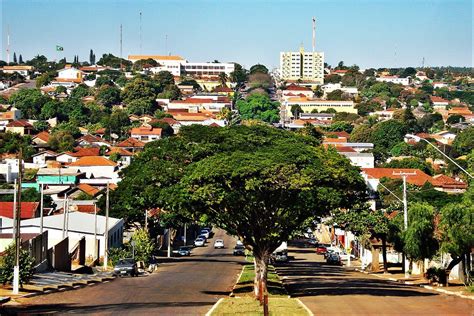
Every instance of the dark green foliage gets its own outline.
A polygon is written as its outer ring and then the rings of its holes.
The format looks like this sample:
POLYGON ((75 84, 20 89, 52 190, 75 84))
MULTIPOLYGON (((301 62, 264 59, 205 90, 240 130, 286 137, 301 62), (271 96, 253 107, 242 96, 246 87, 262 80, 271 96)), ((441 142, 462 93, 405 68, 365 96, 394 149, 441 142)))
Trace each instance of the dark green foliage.
POLYGON ((9 102, 21 111, 23 118, 32 119, 39 119, 41 111, 42 106, 48 102, 50 98, 46 96, 41 94, 40 90, 36 89, 20 89, 20 90, 12 94, 10 98, 9 97, 9 102))
POLYGON ((251 67, 249 72, 251 73, 249 74, 261 73, 268 74, 268 68, 265 66, 261 64, 256 64, 251 67))
POLYGON ((31 136, 21 136, 20 134, 8 132, 0 133, 0 154, 6 153, 15 154, 19 153, 21 147, 24 158, 28 159, 34 154, 34 150, 31 144, 31 136))
POLYGON ((426 203, 413 203, 409 205, 408 214, 408 229, 403 233, 404 251, 408 258, 417 261, 425 259, 430 259, 435 255, 438 248, 438 242, 435 237, 434 232, 434 220, 435 212, 433 207, 426 203))
POLYGON ((261 94, 252 94, 244 100, 239 100, 236 102, 236 106, 243 120, 254 119, 258 119, 270 123, 275 123, 279 121, 279 109, 280 103, 271 101, 267 95, 261 94))
POLYGON ((474 127, 469 127, 459 133, 453 142, 452 146, 453 146, 456 151, 460 154, 467 154, 471 152, 474 148, 474 127))
MULTIPOLYGON (((0 282, 4 285, 8 283, 12 284, 13 280, 13 272, 15 264, 15 254, 16 252, 13 244, 5 249, 4 253, 0 259, 0 282)), ((20 249, 20 253, 19 268, 20 266, 19 281, 20 285, 26 284, 32 278, 34 271, 34 259, 29 255, 28 250, 20 249)))
POLYGON ((120 89, 114 86, 104 85, 97 90, 96 95, 96 100, 101 104, 104 106, 109 108, 120 103, 121 99, 120 98, 120 89))

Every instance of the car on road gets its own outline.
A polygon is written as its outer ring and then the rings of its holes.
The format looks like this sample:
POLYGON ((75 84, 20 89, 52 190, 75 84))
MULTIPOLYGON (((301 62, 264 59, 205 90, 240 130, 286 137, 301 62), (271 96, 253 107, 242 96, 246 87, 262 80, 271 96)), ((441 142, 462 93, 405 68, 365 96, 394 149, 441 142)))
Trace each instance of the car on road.
POLYGON ((219 248, 223 249, 221 248, 224 248, 224 241, 221 239, 216 239, 214 243, 214 247, 215 249, 219 248))
POLYGON ((189 247, 185 246, 181 246, 178 250, 177 253, 181 256, 190 256, 191 252, 189 247))
POLYGON ((202 229, 200 232, 200 236, 204 236, 207 239, 211 238, 210 237, 210 231, 205 229, 202 229))
POLYGON ((127 258, 123 259, 120 259, 114 268, 113 275, 122 277, 123 276, 129 275, 133 277, 138 276, 138 268, 135 259, 131 258, 127 258))
POLYGON ((205 239, 201 238, 198 237, 194 242, 194 244, 196 247, 200 247, 204 246, 205 242, 205 239))
POLYGON ((245 254, 245 247, 242 245, 236 245, 233 251, 233 255, 236 256, 244 256, 245 254))
POLYGON ((327 256, 326 261, 326 263, 334 265, 342 265, 342 263, 341 259, 339 255, 335 253, 331 253, 327 256))

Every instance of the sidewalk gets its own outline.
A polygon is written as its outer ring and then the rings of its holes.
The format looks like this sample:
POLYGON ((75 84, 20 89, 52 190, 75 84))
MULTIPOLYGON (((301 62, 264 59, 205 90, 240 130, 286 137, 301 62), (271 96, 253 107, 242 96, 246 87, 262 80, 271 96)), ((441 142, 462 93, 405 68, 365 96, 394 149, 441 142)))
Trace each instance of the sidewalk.
POLYGON ((450 295, 454 295, 465 298, 469 299, 474 300, 474 293, 470 293, 467 289, 464 284, 457 280, 450 280, 447 287, 432 285, 421 275, 411 275, 406 279, 404 273, 400 273, 399 269, 394 270, 389 268, 389 273, 384 273, 383 271, 377 272, 373 272, 362 270, 361 267, 360 262, 356 261, 351 263, 351 267, 344 266, 346 269, 350 269, 367 274, 373 275, 380 278, 401 283, 409 285, 413 285, 422 287, 431 290, 450 295))

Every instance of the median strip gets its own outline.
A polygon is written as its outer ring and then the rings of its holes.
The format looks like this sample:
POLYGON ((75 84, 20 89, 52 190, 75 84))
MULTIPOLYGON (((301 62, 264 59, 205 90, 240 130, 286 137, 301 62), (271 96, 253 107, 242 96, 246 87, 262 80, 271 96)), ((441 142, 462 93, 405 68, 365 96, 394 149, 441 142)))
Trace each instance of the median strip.
MULTIPOLYGON (((249 314, 254 315, 258 315, 263 314, 263 308, 254 296, 254 281, 255 273, 253 264, 248 264, 244 266, 239 278, 235 285, 232 293, 233 297, 228 297, 221 300, 209 311, 208 315, 240 314, 245 315, 249 314)), ((312 315, 303 304, 296 299, 288 297, 287 293, 273 266, 268 266, 267 286, 269 297, 269 312, 273 315, 288 315, 303 316, 312 315)))

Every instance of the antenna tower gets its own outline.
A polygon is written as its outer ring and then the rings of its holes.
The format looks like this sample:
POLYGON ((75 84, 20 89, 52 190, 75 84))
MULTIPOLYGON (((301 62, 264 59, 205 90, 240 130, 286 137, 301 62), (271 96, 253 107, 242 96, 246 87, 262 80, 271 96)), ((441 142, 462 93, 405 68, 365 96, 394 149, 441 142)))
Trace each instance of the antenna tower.
POLYGON ((140 44, 139 42, 140 48, 139 46, 140 56, 142 53, 142 12, 140 12, 140 18, 139 33, 140 33, 139 36, 140 44))
POLYGON ((122 54, 123 50, 121 49, 123 49, 123 45, 122 30, 122 24, 120 24, 120 67, 121 71, 123 67, 122 60, 123 56, 122 54))
POLYGON ((312 50, 314 54, 315 50, 315 47, 316 43, 315 39, 316 25, 316 20, 314 16, 312 19, 312 50))
POLYGON ((7 64, 10 64, 10 38, 9 25, 7 28, 7 50, 6 48, 7 54, 7 64))

